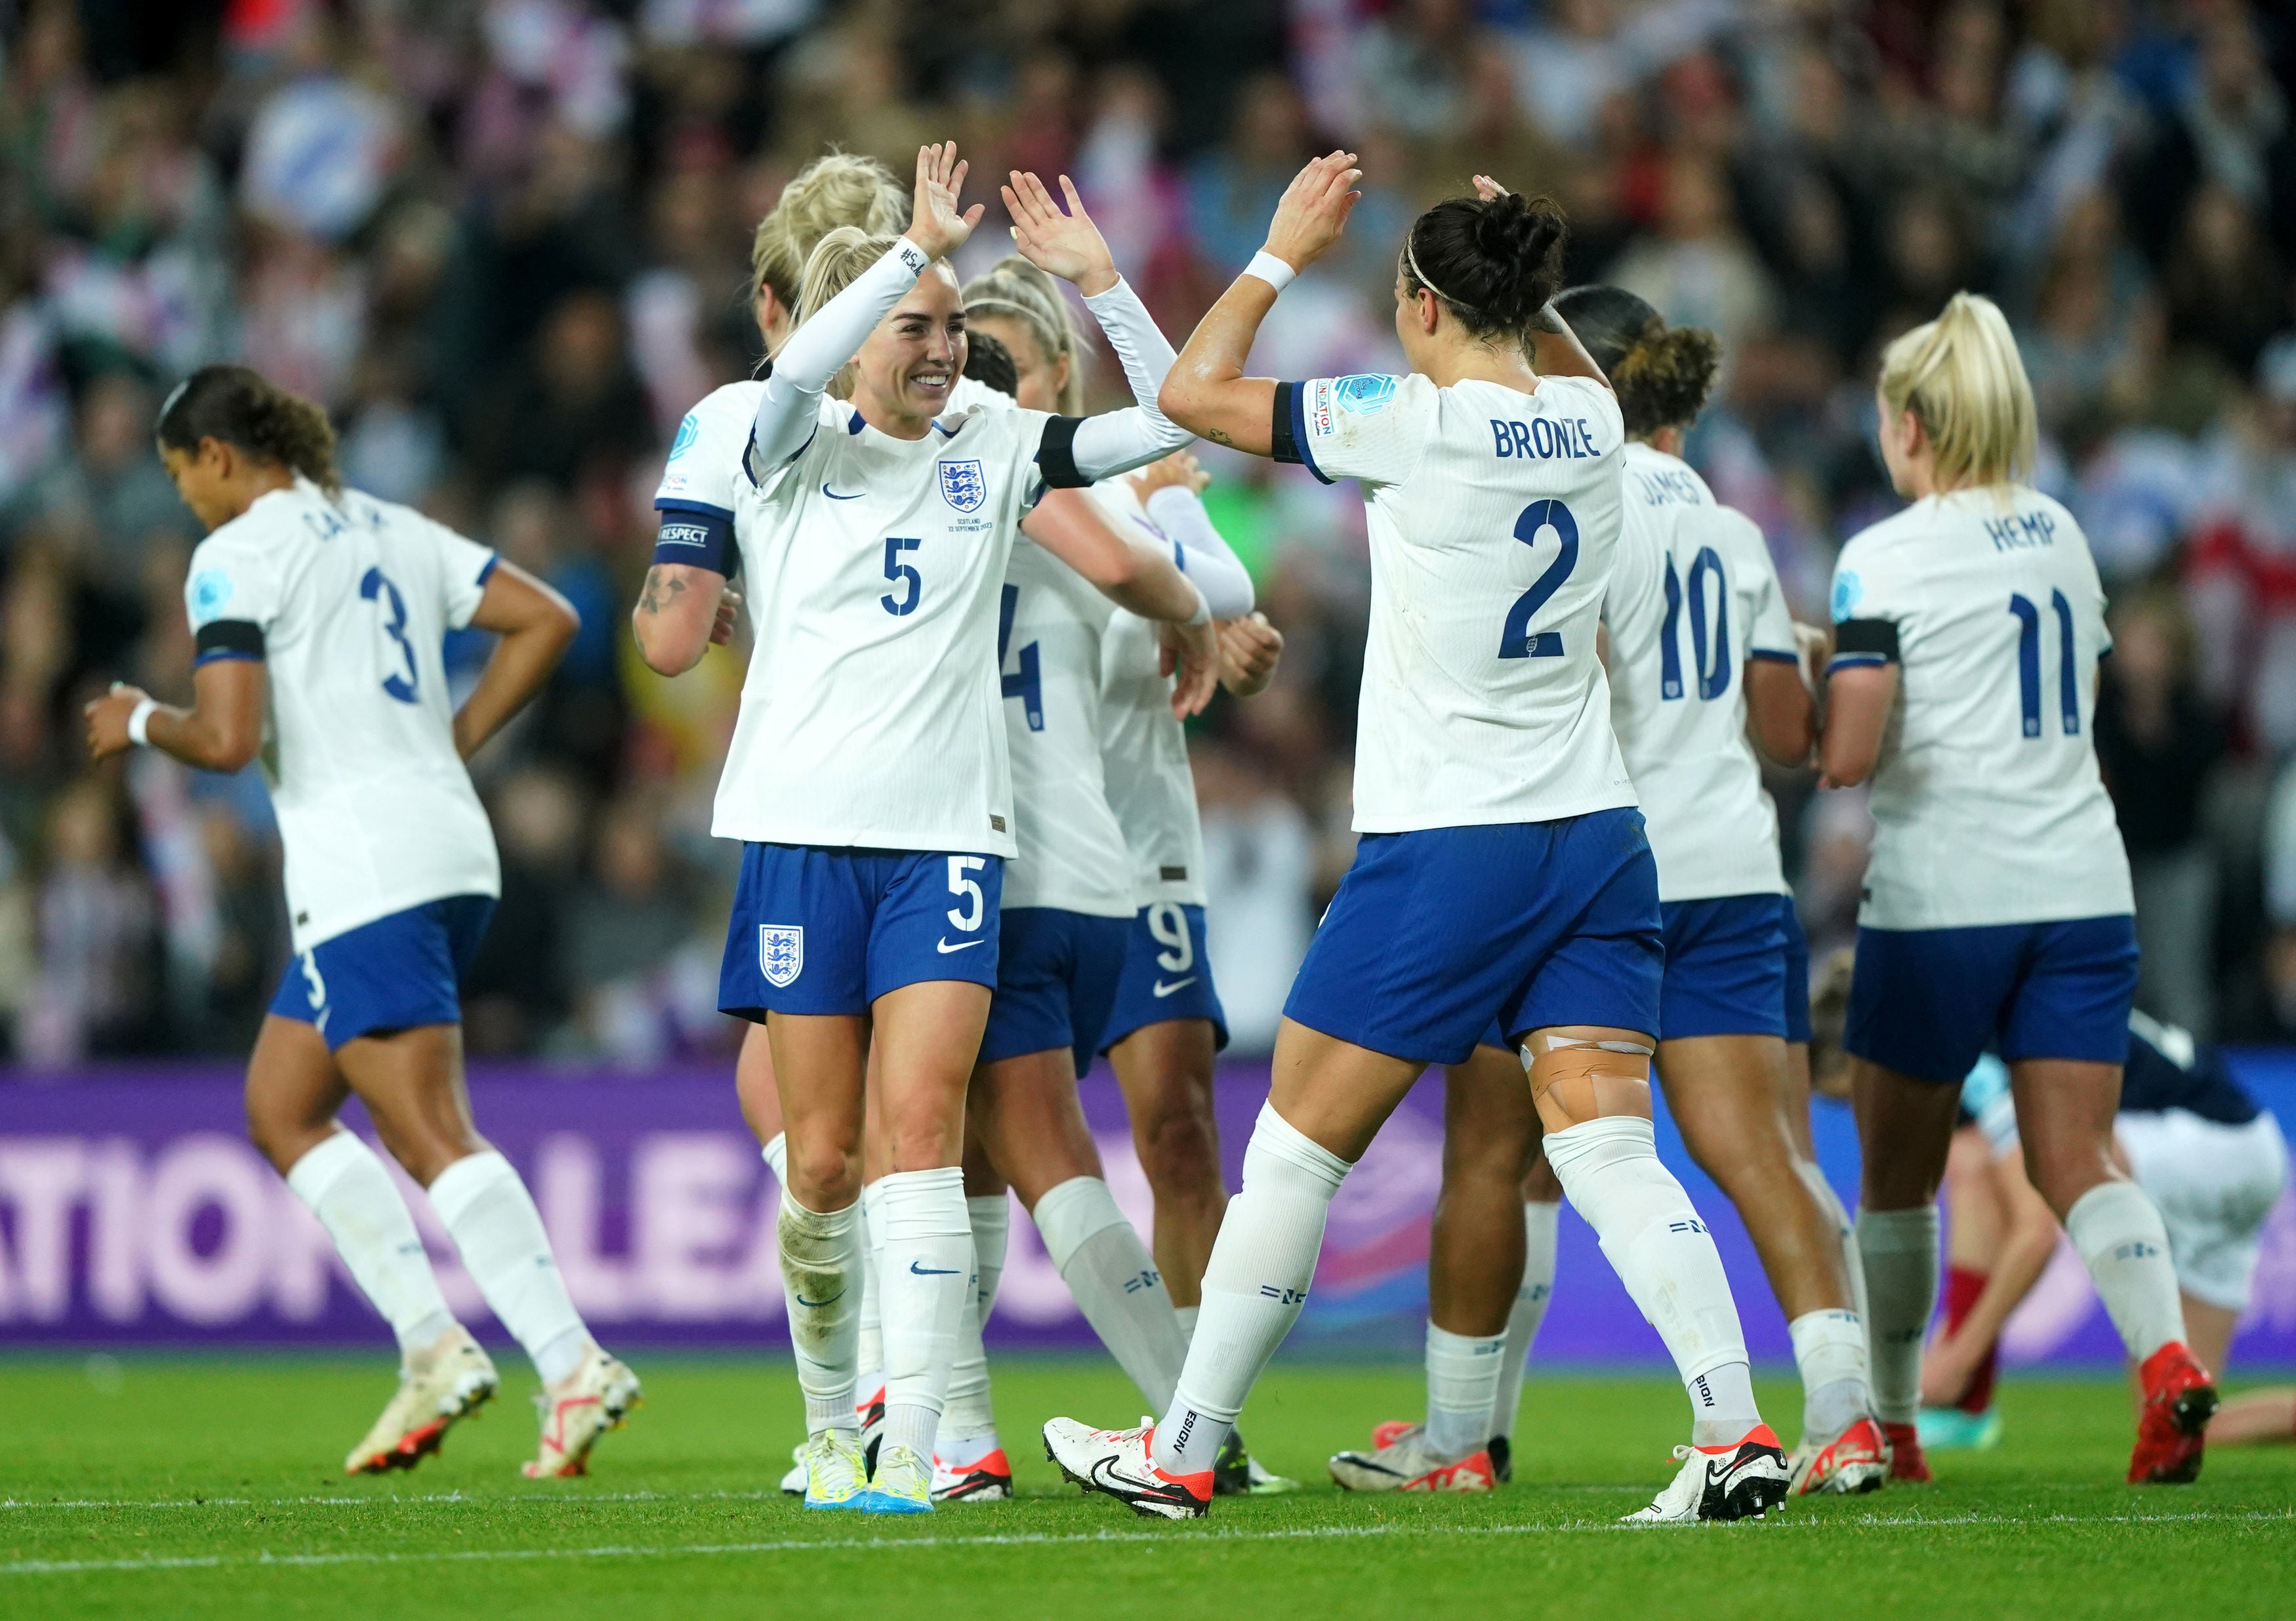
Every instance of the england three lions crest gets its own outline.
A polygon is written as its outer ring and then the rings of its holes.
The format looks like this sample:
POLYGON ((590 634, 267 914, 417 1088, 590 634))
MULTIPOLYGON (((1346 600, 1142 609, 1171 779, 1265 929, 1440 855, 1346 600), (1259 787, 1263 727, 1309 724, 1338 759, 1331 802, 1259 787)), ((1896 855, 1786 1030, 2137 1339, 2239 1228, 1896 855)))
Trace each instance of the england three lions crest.
POLYGON ((957 512, 971 514, 984 504, 988 494, 982 463, 977 460, 942 461, 938 463, 941 492, 947 503, 957 512))
POLYGON ((758 953, 760 971, 767 981, 775 988, 785 988, 800 976, 804 959, 803 927, 761 925, 758 929, 758 953))

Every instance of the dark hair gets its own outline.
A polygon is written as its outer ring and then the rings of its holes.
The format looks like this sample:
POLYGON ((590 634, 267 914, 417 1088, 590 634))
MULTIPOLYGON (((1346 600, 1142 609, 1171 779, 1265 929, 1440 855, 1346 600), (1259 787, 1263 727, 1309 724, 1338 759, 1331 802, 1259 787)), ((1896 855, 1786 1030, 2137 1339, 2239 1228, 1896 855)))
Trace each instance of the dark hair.
POLYGON ((316 404, 275 385, 250 368, 234 364, 212 364, 200 368, 176 389, 160 408, 156 435, 162 446, 190 453, 207 438, 219 439, 308 478, 332 495, 340 491, 334 431, 324 410, 316 404))
POLYGON ((1017 397, 1018 381, 1017 365, 1009 349, 998 339, 984 332, 970 331, 967 334, 968 355, 963 375, 1008 397, 1017 397))
POLYGON ((1436 204, 1413 222, 1401 258, 1401 273, 1410 284, 1431 290, 1472 335, 1520 340, 1562 285, 1562 261, 1569 225, 1561 208, 1546 196, 1526 199, 1509 192, 1488 201, 1458 197, 1436 204))
POLYGON ((1689 425, 1703 407, 1721 364, 1718 337, 1702 327, 1669 327, 1656 309, 1640 297, 1615 286, 1592 285, 1570 289, 1554 299, 1554 307, 1613 386, 1628 434, 1642 439, 1665 428, 1689 425))

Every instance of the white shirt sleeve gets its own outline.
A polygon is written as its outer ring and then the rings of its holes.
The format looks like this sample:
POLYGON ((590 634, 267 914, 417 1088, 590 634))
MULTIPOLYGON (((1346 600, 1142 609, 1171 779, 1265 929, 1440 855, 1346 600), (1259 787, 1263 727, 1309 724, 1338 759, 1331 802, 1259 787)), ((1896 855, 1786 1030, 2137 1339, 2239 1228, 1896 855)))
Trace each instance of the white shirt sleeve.
POLYGON ((1144 506, 1150 520, 1180 548, 1180 566, 1203 594, 1214 618, 1244 618, 1255 606, 1255 590, 1250 575, 1220 535, 1196 492, 1178 486, 1168 486, 1152 492, 1144 506))
POLYGON ((280 611, 283 592, 276 561, 278 550, 262 544, 259 536, 244 531, 244 517, 209 536, 193 552, 184 587, 187 617, 194 635, 209 625, 228 622, 250 624, 267 634, 280 611))
POLYGON ((1140 467, 1190 443, 1193 436, 1168 419, 1157 405, 1158 394, 1175 358, 1175 352, 1129 283, 1120 278, 1111 289, 1085 299, 1120 361, 1136 399, 1135 406, 1087 418, 1077 426, 1070 450, 1078 475, 1092 482, 1140 467))
POLYGON ((447 627, 456 631, 468 626, 479 608, 499 559, 494 550, 472 541, 445 525, 425 518, 419 518, 422 528, 439 555, 442 613, 447 627))
POLYGON ((1376 484, 1402 484, 1416 470, 1433 436, 1439 407, 1438 390, 1426 378, 1360 374, 1278 385, 1278 413, 1288 417, 1288 433, 1275 435, 1276 461, 1296 461, 1327 483, 1349 477, 1376 484), (1292 454, 1283 454, 1287 437, 1292 454))
POLYGON ((754 412, 742 409, 731 385, 702 399, 681 422, 671 444, 664 471, 652 503, 658 511, 688 510, 730 520, 734 513, 742 460, 754 420, 754 412))
POLYGON ((1792 615, 1767 544, 1758 526, 1728 509, 1722 509, 1739 520, 1742 577, 1748 581, 1755 604, 1753 620, 1748 632, 1747 656, 1799 663, 1800 653, 1792 615))

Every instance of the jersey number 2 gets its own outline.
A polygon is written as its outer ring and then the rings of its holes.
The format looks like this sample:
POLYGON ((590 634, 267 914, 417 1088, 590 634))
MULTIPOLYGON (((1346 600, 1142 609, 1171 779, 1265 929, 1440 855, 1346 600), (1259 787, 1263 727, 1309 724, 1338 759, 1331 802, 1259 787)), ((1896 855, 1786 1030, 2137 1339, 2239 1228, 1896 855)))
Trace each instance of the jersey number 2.
MULTIPOLYGON (((2007 609, 2019 621, 2018 666, 2022 733, 2028 739, 2038 739, 2043 733, 2040 661, 2040 614, 2035 604, 2021 594, 2012 594, 2007 609)), ((2060 630, 2059 692, 2062 731, 2066 735, 2079 735, 2080 725, 2073 614, 2069 602, 2061 591, 2051 590, 2051 603, 2060 630)))
POLYGON ((1540 529, 1552 527, 1561 544, 1558 557, 1514 602, 1504 623, 1498 658, 1562 657, 1565 651, 1561 631, 1532 633, 1529 628, 1530 619, 1552 597, 1574 570, 1579 550, 1579 536, 1575 519, 1564 503, 1550 498, 1531 503, 1521 512, 1513 527, 1513 536, 1526 545, 1535 545, 1540 529))
POLYGON ((407 610, 402 594, 379 567, 370 567, 361 580, 360 595, 365 600, 379 603, 386 616, 382 628, 387 636, 395 643, 405 661, 405 675, 388 675, 381 684, 385 692, 398 701, 411 705, 419 701, 419 669, 414 647, 406 639, 407 610))

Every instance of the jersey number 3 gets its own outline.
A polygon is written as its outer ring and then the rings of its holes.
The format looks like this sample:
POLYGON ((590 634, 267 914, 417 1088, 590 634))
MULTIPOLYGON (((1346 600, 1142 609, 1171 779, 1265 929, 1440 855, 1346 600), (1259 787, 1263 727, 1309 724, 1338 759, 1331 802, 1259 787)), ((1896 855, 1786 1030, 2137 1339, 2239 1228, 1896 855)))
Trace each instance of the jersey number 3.
POLYGON ((419 671, 414 649, 406 638, 407 610, 400 591, 378 567, 370 567, 361 580, 360 595, 364 600, 377 602, 386 615, 382 628, 405 659, 405 673, 387 675, 381 684, 384 692, 395 700, 412 705, 419 701, 419 671))
POLYGON ((1562 657, 1565 651, 1561 631, 1530 632, 1529 621, 1567 580, 1574 569, 1579 552, 1579 536, 1575 519, 1564 503, 1552 498, 1535 502, 1522 511, 1513 527, 1513 536, 1526 545, 1535 545, 1540 530, 1552 527, 1561 544, 1558 557, 1513 603, 1505 620, 1498 655, 1501 659, 1538 657, 1562 657))

